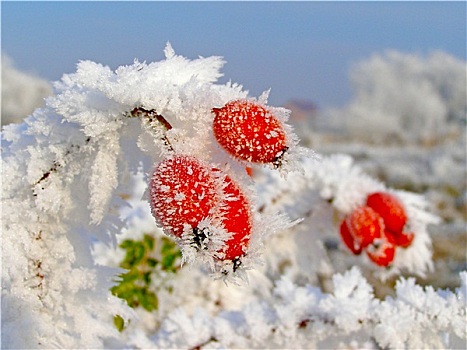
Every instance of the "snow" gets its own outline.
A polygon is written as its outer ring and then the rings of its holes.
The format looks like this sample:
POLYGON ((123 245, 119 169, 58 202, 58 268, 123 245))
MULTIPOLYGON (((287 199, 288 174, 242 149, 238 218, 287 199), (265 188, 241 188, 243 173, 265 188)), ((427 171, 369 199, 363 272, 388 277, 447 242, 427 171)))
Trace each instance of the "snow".
MULTIPOLYGON (((238 83, 217 84, 224 61, 219 57, 189 59, 178 55, 167 43, 164 60, 147 64, 138 62, 112 70, 108 67, 91 61, 78 62, 76 73, 64 75, 61 81, 54 84, 55 94, 20 124, 12 124, 2 129, 2 346, 6 348, 347 348, 454 348, 466 341, 466 272, 458 273, 460 288, 449 290, 422 287, 417 278, 433 270, 432 239, 428 228, 439 222, 426 196, 395 188, 370 175, 354 156, 358 147, 318 157, 308 148, 298 145, 298 137, 287 123, 289 110, 271 107, 285 126, 291 141, 282 169, 254 166, 252 178, 246 175, 245 163, 234 160, 219 148, 211 131, 212 109, 232 100, 248 98, 248 94, 238 83), (166 235, 151 214, 147 187, 156 163, 173 152, 198 158, 209 169, 219 169, 219 183, 229 177, 240 187, 252 210, 252 233, 249 246, 239 268, 213 260, 228 237, 218 217, 205 217, 197 228, 207 228, 212 234, 207 252, 193 248, 193 227, 184 226, 184 235, 176 242, 184 248, 184 265, 173 274, 155 272, 151 290, 157 293, 159 308, 151 313, 139 308, 133 309, 110 293, 124 253, 118 244, 129 238, 138 240, 149 233, 158 245, 166 235), (364 256, 353 256, 340 243, 337 223, 354 208, 362 204, 369 193, 383 190, 397 194, 407 210, 410 229, 416 234, 413 244, 407 249, 398 248, 394 265, 388 269, 378 268, 364 256), (136 107, 159 114, 170 123, 171 129, 163 128, 148 114, 132 115, 136 107), (390 294, 377 296, 379 283, 389 280, 397 281, 390 294), (115 314, 125 319, 125 329, 119 333, 113 323, 115 314), (229 272, 211 275, 213 270, 229 272)), ((405 143, 422 142, 448 134, 449 128, 432 133, 443 120, 456 120, 463 89, 456 77, 458 62, 440 53, 431 57, 428 70, 419 60, 394 53, 385 58, 372 58, 369 65, 359 68, 363 75, 376 72, 422 81, 423 89, 408 83, 406 94, 416 102, 413 112, 426 114, 430 121, 418 134, 410 135, 399 128, 405 119, 396 109, 386 131, 400 132, 405 143), (421 93, 433 97, 428 106, 421 106, 421 93)), ((356 81, 361 87, 360 104, 348 107, 351 113, 381 115, 380 103, 386 104, 382 82, 362 79, 357 73, 356 81)), ((410 179, 431 182, 452 172, 458 182, 462 174, 456 161, 461 154, 433 157, 429 180, 412 173, 410 179)), ((183 203, 187 193, 173 192, 173 201, 183 203)), ((396 102, 403 111, 409 107, 405 98, 396 102)), ((255 100, 267 104, 268 90, 255 100)), ((379 161, 395 155, 381 152, 379 161)), ((363 127, 356 124, 352 132, 361 133, 363 127)), ((215 191, 222 193, 227 186, 219 184, 215 191)), ((393 173, 408 174, 398 167, 393 173)), ((236 202, 224 196, 221 202, 236 202)), ((391 87, 400 85, 384 80, 391 87)))
POLYGON ((456 124, 465 119, 466 81, 465 72, 465 62, 441 52, 434 52, 426 56, 405 53, 389 50, 381 54, 375 54, 352 67, 350 78, 356 92, 356 97, 350 104, 341 110, 331 110, 326 112, 328 122, 340 128, 344 127, 355 139, 371 141, 384 141, 394 144, 401 143, 412 144, 418 142, 432 143, 437 140, 441 140, 456 132, 456 124))
POLYGON ((1 60, 1 78, 2 82, 1 91, 2 95, 1 112, 1 125, 7 125, 13 123, 20 123, 23 119, 34 111, 38 107, 44 105, 44 99, 48 96, 52 94, 52 88, 48 82, 40 78, 28 73, 20 71, 15 67, 12 61, 9 57, 2 53, 1 60))
MULTIPOLYGON (((281 348, 285 345, 289 348, 315 347, 319 342, 320 348, 327 348, 336 341, 336 335, 356 336, 366 342, 370 343, 373 336, 379 347, 401 348, 408 343, 412 347, 434 346, 448 347, 457 343, 444 342, 447 338, 436 332, 439 327, 433 327, 428 320, 432 320, 435 315, 441 315, 440 310, 465 316, 465 304, 460 303, 455 306, 445 307, 448 300, 455 296, 452 292, 444 293, 422 288, 414 284, 412 280, 400 280, 397 291, 399 299, 389 299, 382 301, 373 297, 371 286, 365 281, 357 267, 342 275, 336 275, 333 280, 336 293, 324 294, 317 288, 295 286, 290 280, 283 278, 276 285, 270 302, 252 302, 235 311, 225 311, 213 317, 200 310, 195 311, 191 317, 178 307, 164 321, 159 332, 153 335, 152 340, 160 347, 176 347, 193 348, 202 344, 219 348, 237 348, 241 347, 256 348, 281 348), (422 300, 431 299, 423 308, 415 308, 404 299, 415 291, 422 300), (422 335, 429 335, 427 339, 421 339, 422 335)), ((442 317, 439 326, 446 331, 450 327, 457 332, 460 340, 464 327, 455 319, 446 319, 442 317)))

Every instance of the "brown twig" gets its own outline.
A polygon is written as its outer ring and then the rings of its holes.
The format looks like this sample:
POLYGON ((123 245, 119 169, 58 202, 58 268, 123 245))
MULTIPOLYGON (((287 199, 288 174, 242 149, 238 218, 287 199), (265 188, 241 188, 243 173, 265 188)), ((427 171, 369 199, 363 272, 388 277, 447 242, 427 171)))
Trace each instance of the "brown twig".
MULTIPOLYGON (((35 187, 40 184, 44 181, 48 179, 52 174, 57 172, 63 165, 59 162, 55 160, 54 160, 51 167, 46 171, 42 174, 42 176, 32 185, 35 187)), ((65 151, 64 157, 66 157, 72 153, 76 150, 79 150, 80 146, 81 145, 77 145, 71 144, 70 148, 65 151)), ((84 140, 84 144, 88 144, 92 138, 88 137, 84 140)), ((33 196, 36 198, 37 194, 34 188, 33 191, 33 196)), ((42 189, 44 189, 43 186, 42 189)))
POLYGON ((172 129, 172 125, 161 115, 157 113, 155 109, 148 110, 142 107, 136 107, 130 112, 130 116, 133 117, 141 118, 144 120, 146 120, 149 125, 154 128, 156 124, 163 127, 163 134, 161 138, 165 146, 171 151, 175 151, 169 140, 166 134, 166 132, 172 129))
POLYGON ((219 341, 214 337, 211 337, 211 338, 202 343, 197 345, 197 346, 194 347, 189 349, 190 350, 201 350, 203 346, 204 346, 210 343, 211 342, 215 342, 219 341))

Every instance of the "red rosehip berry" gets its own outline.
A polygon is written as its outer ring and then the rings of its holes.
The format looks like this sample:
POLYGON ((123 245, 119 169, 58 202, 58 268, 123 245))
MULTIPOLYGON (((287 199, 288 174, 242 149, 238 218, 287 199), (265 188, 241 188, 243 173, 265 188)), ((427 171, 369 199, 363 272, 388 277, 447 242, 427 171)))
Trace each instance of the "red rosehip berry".
POLYGON ((392 237, 393 240, 396 245, 405 248, 409 247, 411 245, 415 235, 414 234, 413 232, 405 232, 395 233, 387 230, 386 234, 392 237))
POLYGON ((257 103, 245 100, 235 100, 228 103, 220 108, 213 108, 213 112, 215 116, 213 123, 213 129, 215 137, 221 146, 229 153, 239 159, 259 163, 271 163, 278 167, 284 153, 288 148, 286 145, 286 135, 283 127, 277 118, 269 111, 264 107, 257 103))
POLYGON ((225 202, 221 209, 222 223, 225 229, 232 236, 225 241, 225 246, 221 251, 225 254, 222 260, 232 260, 237 259, 244 255, 249 242, 252 229, 252 217, 249 202, 237 184, 233 182, 231 178, 227 176, 225 178, 226 185, 224 189, 225 202))
POLYGON ((340 234, 342 239, 344 243, 350 250, 353 254, 358 255, 360 254, 362 250, 360 246, 361 245, 356 244, 355 240, 351 234, 348 226, 346 220, 343 220, 340 226, 340 234))
POLYGON ((395 249, 396 247, 394 243, 393 238, 385 233, 382 237, 375 239, 372 244, 367 247, 366 251, 367 255, 370 259, 374 263, 379 266, 386 267, 390 265, 394 259, 395 255, 395 249))
POLYGON ((200 249, 207 249, 212 233, 210 229, 198 227, 201 220, 208 218, 217 218, 218 222, 229 235, 219 252, 224 254, 219 260, 234 260, 234 269, 238 267, 240 263, 239 258, 244 255, 249 242, 252 229, 252 216, 249 202, 239 186, 228 176, 223 174, 217 169, 208 167, 192 156, 182 155, 172 155, 159 163, 156 167, 149 187, 152 213, 158 223, 166 233, 181 238, 187 225, 193 234, 193 240, 192 244, 200 249))
POLYGON ((367 198, 366 205, 370 207, 374 210, 383 218, 385 225, 386 229, 393 232, 397 237, 397 234, 402 232, 405 225, 407 221, 407 216, 403 205, 397 197, 393 195, 386 192, 375 192, 377 193, 370 194, 367 198))
POLYGON ((355 249, 362 249, 368 246, 376 239, 382 236, 384 229, 384 222, 380 215, 371 208, 366 206, 356 207, 345 219, 349 231, 354 240, 355 249))
POLYGON ((188 224, 194 229, 202 219, 208 217, 212 212, 217 200, 216 183, 211 170, 202 164, 194 157, 183 155, 173 155, 160 162, 155 169, 149 187, 152 213, 158 223, 166 232, 180 238, 183 233, 184 225, 188 224))

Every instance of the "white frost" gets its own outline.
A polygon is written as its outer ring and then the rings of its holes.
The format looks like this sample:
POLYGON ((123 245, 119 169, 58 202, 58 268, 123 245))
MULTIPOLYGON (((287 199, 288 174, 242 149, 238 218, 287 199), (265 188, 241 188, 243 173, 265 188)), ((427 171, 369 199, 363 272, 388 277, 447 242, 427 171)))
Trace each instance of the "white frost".
MULTIPOLYGON (((211 132, 212 109, 235 99, 246 98, 249 94, 237 83, 217 84, 224 61, 219 57, 190 59, 177 55, 168 42, 164 60, 147 64, 136 61, 113 71, 107 66, 89 61, 79 62, 75 73, 67 74, 54 85, 55 95, 48 98, 44 107, 35 111, 21 124, 12 124, 2 129, 2 347, 9 348, 314 348, 360 347, 453 348, 465 342, 466 292, 467 273, 461 273, 461 288, 453 292, 420 287, 412 278, 398 278, 394 296, 377 300, 368 275, 382 279, 404 272, 421 276, 432 268, 431 240, 426 227, 437 222, 424 196, 391 189, 367 175, 349 155, 324 156, 318 163, 310 150, 299 147, 295 135, 288 140, 292 151, 284 157, 286 177, 270 169, 253 169, 253 179, 246 176, 244 163, 236 162, 219 149, 211 132), (187 225, 184 236, 177 242, 182 246, 185 261, 200 263, 182 267, 174 276, 162 275, 158 283, 166 283, 168 288, 158 291, 159 309, 151 313, 129 307, 109 292, 124 253, 116 246, 124 238, 138 238, 149 232, 159 239, 163 234, 151 215, 146 188, 149 175, 160 157, 171 152, 193 155, 214 168, 226 170, 241 186, 253 207, 253 234, 242 265, 238 268, 236 284, 210 278, 210 264, 220 275, 225 267, 215 257, 228 235, 214 218, 206 218, 198 226, 217 234, 202 244, 210 244, 204 255, 191 245, 193 229, 187 225), (388 190, 398 194, 407 209, 410 227, 416 234, 413 246, 398 252, 393 268, 387 271, 371 266, 365 258, 345 255, 338 244, 332 256, 328 247, 339 241, 336 225, 344 214, 361 204, 367 194, 379 190, 388 190), (119 333, 113 323, 114 315, 121 315, 127 327, 119 333), (163 116, 173 129, 163 128, 155 115, 163 116), (136 108, 151 111, 151 115, 135 116, 132 112, 136 108)), ((448 107, 439 103, 431 82, 443 76, 441 63, 447 57, 433 56, 433 75, 424 69, 422 76, 434 98, 424 105, 412 85, 403 86, 409 99, 416 98, 416 111, 427 112, 430 128, 421 128, 417 137, 426 138, 446 115, 446 110, 455 110, 461 99, 456 93, 448 107)), ((390 64, 374 57, 371 72, 399 73, 409 61, 397 55, 389 55, 390 64)), ((458 83, 456 69, 447 69, 446 87, 455 90, 458 83)), ((373 88, 362 91, 361 99, 385 99, 373 88)), ((291 112, 283 108, 272 108, 284 124, 291 112)), ((440 159, 435 168, 437 172, 456 163, 454 158, 448 161, 440 159)), ((398 74, 390 83, 398 86, 402 76, 398 74)), ((262 103, 267 103, 268 91, 257 99, 262 103)), ((362 113, 374 116, 374 109, 368 108, 362 113)), ((176 194, 172 200, 183 201, 184 195, 176 194)), ((287 126, 287 135, 294 135, 287 126)))

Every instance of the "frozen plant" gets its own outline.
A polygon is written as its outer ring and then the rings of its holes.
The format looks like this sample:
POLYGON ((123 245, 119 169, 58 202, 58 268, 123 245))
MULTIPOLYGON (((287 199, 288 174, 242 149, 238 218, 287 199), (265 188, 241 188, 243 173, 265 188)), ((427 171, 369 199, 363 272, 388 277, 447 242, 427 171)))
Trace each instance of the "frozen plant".
POLYGON ((35 109, 44 104, 44 98, 52 94, 52 89, 49 83, 42 79, 33 75, 18 70, 14 65, 11 59, 6 55, 2 53, 1 60, 1 77, 2 81, 1 88, 2 93, 1 112, 1 124, 6 125, 10 123, 19 123, 35 109))
MULTIPOLYGON (((452 314, 452 318, 416 324, 422 315, 431 320, 436 311, 417 310, 410 326, 422 333, 429 329, 432 338, 417 337, 415 344, 445 344, 464 338, 458 321, 465 313, 465 295, 421 290, 414 283, 395 299, 378 302, 358 269, 332 277, 335 289, 330 293, 317 287, 316 277, 325 270, 334 273, 333 262, 322 250, 324 235, 339 237, 339 222, 363 205, 372 208, 378 229, 367 240, 357 224, 349 220, 348 247, 365 250, 369 255, 352 256, 356 252, 344 251, 357 264, 370 265, 380 279, 404 270, 419 275, 431 268, 430 239, 425 227, 436 221, 422 196, 392 190, 365 175, 347 156, 327 157, 318 163, 312 151, 299 147, 297 138, 287 123, 289 110, 267 106, 267 92, 254 99, 237 83, 216 84, 223 62, 219 56, 189 60, 176 54, 168 43, 163 61, 146 64, 137 61, 114 70, 90 61, 79 62, 75 73, 67 74, 54 85, 55 94, 21 124, 12 124, 2 129, 3 174, 2 213, 3 270, 2 293, 2 345, 7 348, 203 347, 326 346, 336 331, 342 344, 364 343, 395 347, 412 342, 405 335, 387 340, 380 331, 385 319, 397 314, 398 305, 414 291, 427 298, 426 306, 435 308, 436 299, 439 315, 452 314), (400 214, 395 218, 387 215, 383 205, 368 200, 375 193, 392 195, 400 214), (160 255, 155 251, 163 237, 181 248, 183 268, 175 267, 178 251, 160 255), (396 253, 381 266, 368 258, 389 243, 396 253), (407 231, 414 236, 403 244, 398 241, 407 231), (323 258, 323 262, 308 264, 312 257, 323 258), (394 221, 403 223, 395 229, 394 221)), ((409 301, 401 310, 411 313, 413 301, 409 301)))
POLYGON ((381 54, 376 54, 352 67, 350 78, 356 94, 355 98, 348 106, 341 110, 328 111, 326 118, 339 125, 338 130, 346 129, 355 139, 379 143, 402 144, 425 144, 430 145, 442 142, 451 136, 459 134, 459 123, 464 126, 467 107, 466 69, 465 62, 444 52, 433 52, 426 56, 389 50, 381 54))
POLYGON ((439 218, 431 213, 429 205, 424 198, 420 195, 390 188, 383 183, 366 175, 350 156, 340 154, 323 156, 320 163, 307 160, 302 161, 303 171, 292 173, 285 179, 272 172, 267 172, 257 177, 258 206, 263 213, 280 211, 287 213, 291 220, 303 220, 299 224, 272 237, 266 244, 267 271, 276 278, 281 277, 273 272, 280 266, 290 266, 287 273, 296 279, 300 277, 308 282, 317 283, 320 275, 331 276, 333 272, 342 271, 356 263, 368 270, 380 279, 384 280, 401 272, 418 275, 422 277, 433 270, 431 237, 428 232, 428 225, 439 223, 439 218), (334 245, 337 240, 339 246, 337 258, 326 249, 325 244, 334 245), (345 258, 349 255, 354 257, 350 259, 342 259, 342 252, 345 258))
MULTIPOLYGON (((183 348, 194 349, 206 346, 206 348, 286 348, 290 349, 317 348, 365 348, 374 349, 389 348, 393 349, 410 348, 460 348, 465 344, 466 334, 465 324, 466 312, 466 273, 461 273, 462 285, 456 292, 436 291, 429 287, 425 289, 415 284, 413 279, 403 279, 397 282, 395 297, 382 301, 374 297, 372 288, 356 267, 342 275, 336 274, 333 278, 333 293, 323 293, 320 289, 309 286, 297 286, 285 277, 277 281, 268 299, 249 303, 239 310, 222 312, 213 317, 198 309, 191 317, 185 313, 183 309, 176 309, 164 321, 159 331, 146 343, 145 347, 164 348, 183 348)), ((141 347, 141 341, 136 339, 134 345, 141 347)))

